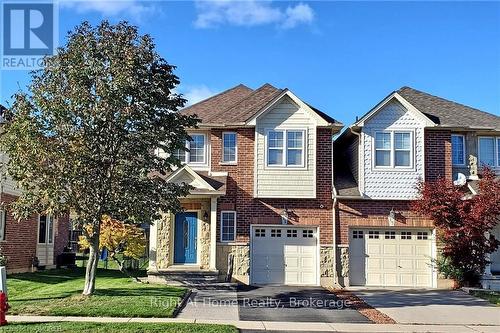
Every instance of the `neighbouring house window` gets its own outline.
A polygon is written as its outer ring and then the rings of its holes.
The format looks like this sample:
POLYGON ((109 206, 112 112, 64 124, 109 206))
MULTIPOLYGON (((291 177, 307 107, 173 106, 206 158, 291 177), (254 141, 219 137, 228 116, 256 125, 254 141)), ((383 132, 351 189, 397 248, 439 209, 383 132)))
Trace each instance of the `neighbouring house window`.
POLYGON ((179 159, 181 163, 205 164, 206 160, 206 134, 190 134, 192 140, 186 141, 186 146, 187 152, 186 150, 178 149, 172 154, 179 159))
POLYGON ((223 134, 223 155, 222 162, 229 163, 236 163, 237 159, 237 134, 234 132, 226 132, 224 133, 223 134))
POLYGON ((222 211, 221 214, 221 241, 224 242, 234 241, 235 239, 236 227, 236 212, 232 211, 222 211))
POLYGON ((465 165, 465 137, 462 135, 451 135, 452 153, 452 161, 453 165, 465 165))
POLYGON ((5 210, 0 210, 0 241, 6 240, 5 239, 5 235, 7 219, 7 211, 5 210))
POLYGON ((387 131, 383 132, 375 132, 375 167, 386 167, 388 168, 412 167, 412 155, 413 151, 412 140, 412 136, 411 132, 399 131, 387 131))
POLYGON ((479 152, 478 157, 480 166, 489 166, 491 167, 500 166, 500 138, 490 137, 479 137, 479 152))
POLYGON ((408 132, 394 132, 394 143, 395 167, 409 167, 411 164, 411 134, 408 132))
POLYGON ((39 224, 38 243, 43 244, 49 244, 53 243, 54 224, 54 220, 53 217, 45 215, 40 215, 39 218, 39 224))
POLYGON ((379 167, 387 167, 391 166, 391 133, 381 132, 377 132, 375 136, 375 165, 379 167))
POLYGON ((267 165, 270 166, 297 167, 301 167, 305 165, 305 130, 272 130, 267 133, 267 165))

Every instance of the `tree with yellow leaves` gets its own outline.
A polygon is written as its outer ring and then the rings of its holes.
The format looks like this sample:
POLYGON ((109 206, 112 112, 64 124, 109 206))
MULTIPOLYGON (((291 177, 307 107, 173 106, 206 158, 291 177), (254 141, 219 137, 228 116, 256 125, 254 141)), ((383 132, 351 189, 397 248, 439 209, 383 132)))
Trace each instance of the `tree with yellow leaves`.
MULTIPOLYGON (((112 218, 110 216, 104 215, 101 221, 100 227, 99 244, 99 249, 100 253, 104 248, 108 251, 110 258, 118 264, 120 271, 139 282, 141 281, 138 278, 131 275, 124 266, 124 260, 117 257, 118 254, 122 254, 123 256, 135 259, 139 259, 144 256, 146 247, 146 238, 143 229, 131 224, 127 224, 112 218)), ((82 249, 87 249, 91 246, 87 238, 81 235, 79 239, 79 244, 82 249)), ((86 229, 92 229, 92 225, 87 225, 86 229)), ((85 230, 90 234, 93 230, 85 230)))

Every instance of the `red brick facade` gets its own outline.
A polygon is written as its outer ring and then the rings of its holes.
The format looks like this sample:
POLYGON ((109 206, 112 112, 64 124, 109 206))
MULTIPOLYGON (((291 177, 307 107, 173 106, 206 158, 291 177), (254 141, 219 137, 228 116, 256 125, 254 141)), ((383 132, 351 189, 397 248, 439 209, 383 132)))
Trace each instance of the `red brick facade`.
POLYGON ((338 202, 338 208, 336 211, 336 221, 338 221, 336 228, 337 243, 347 245, 349 241, 349 227, 355 226, 374 227, 389 227, 388 217, 392 208, 395 212, 396 223, 394 227, 433 227, 433 222, 425 217, 415 214, 411 209, 411 201, 393 201, 371 200, 343 200, 338 202))
POLYGON ((435 180, 441 177, 444 177, 448 179, 452 179, 452 168, 451 135, 451 131, 441 130, 437 131, 433 130, 425 130, 425 173, 426 181, 430 181, 435 180))
MULTIPOLYGON (((10 211, 7 211, 6 217, 5 234, 4 240, 0 242, 2 252, 7 258, 7 271, 14 272, 27 271, 31 269, 34 257, 36 256, 36 252, 38 231, 38 220, 37 216, 33 216, 25 220, 20 220, 15 219, 10 211)), ((68 244, 69 228, 68 216, 59 218, 54 232, 54 255, 55 257, 62 252, 63 248, 68 244)), ((16 197, 2 192, 1 199, 7 205, 16 200, 16 197)))
POLYGON ((317 183, 317 199, 262 199, 253 197, 254 187, 254 152, 255 128, 240 128, 232 130, 237 132, 237 145, 238 153, 236 165, 221 164, 222 142, 222 133, 228 130, 213 129, 211 135, 211 171, 227 171, 228 175, 226 195, 218 199, 217 225, 220 226, 220 210, 235 210, 237 215, 237 242, 249 242, 251 224, 276 224, 281 223, 280 215, 285 207, 290 211, 289 223, 294 224, 320 226, 320 244, 331 244, 333 235, 332 228, 333 219, 332 212, 332 171, 331 158, 332 150, 331 130, 326 128, 317 128, 317 183))

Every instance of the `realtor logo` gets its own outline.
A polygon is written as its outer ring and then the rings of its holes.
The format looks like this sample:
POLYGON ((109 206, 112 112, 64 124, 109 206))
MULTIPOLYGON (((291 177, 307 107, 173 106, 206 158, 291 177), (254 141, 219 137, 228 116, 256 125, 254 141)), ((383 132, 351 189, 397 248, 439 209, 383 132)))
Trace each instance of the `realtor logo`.
POLYGON ((54 3, 31 2, 29 3, 16 2, 14 3, 3 3, 2 8, 2 38, 3 42, 2 65, 2 69, 32 69, 41 68, 44 55, 49 55, 54 53, 56 41, 56 13, 54 3))

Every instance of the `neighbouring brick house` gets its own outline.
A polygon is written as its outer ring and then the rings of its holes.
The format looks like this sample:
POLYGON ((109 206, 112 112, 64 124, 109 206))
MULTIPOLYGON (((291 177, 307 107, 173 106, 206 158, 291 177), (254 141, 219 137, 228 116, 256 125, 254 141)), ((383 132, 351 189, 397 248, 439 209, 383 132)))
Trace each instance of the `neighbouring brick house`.
POLYGON ((327 115, 305 103, 287 89, 279 89, 266 84, 256 90, 240 85, 182 110, 185 114, 196 114, 201 120, 199 128, 190 132, 192 140, 186 144, 190 152, 176 152, 185 165, 168 176, 169 181, 190 183, 195 189, 182 201, 185 212, 174 215, 168 213, 150 229, 150 275, 170 271, 199 269, 226 273, 229 253, 234 254, 234 278, 244 283, 261 284, 333 285, 334 281, 334 270, 332 178, 332 136, 341 130, 342 125, 327 115))
MULTIPOLYGON (((49 268, 54 267, 57 255, 62 252, 64 247, 68 244, 69 226, 69 221, 67 216, 56 218, 43 215, 37 215, 25 220, 19 220, 15 219, 7 206, 20 195, 20 191, 10 177, 6 176, 4 170, 2 170, 0 180, 0 243, 1 253, 7 257, 7 269, 8 273, 22 272, 32 270, 34 258, 38 258, 40 265, 49 268)), ((7 160, 6 154, 0 154, 0 161, 3 166, 7 160)))
MULTIPOLYGON (((434 180, 440 177, 467 183, 472 194, 475 192, 482 165, 488 165, 500 174, 500 117, 406 87, 389 95, 342 134, 334 143, 334 201, 338 279, 341 284, 379 286, 430 287, 444 286, 444 280, 440 279, 431 260, 439 253, 433 222, 412 212, 409 204, 419 195, 416 186, 419 181, 434 180)), ((492 264, 487 270, 487 274, 500 270, 500 256, 498 252, 491 256, 492 264)), ((493 231, 500 237, 500 227, 493 231)))

